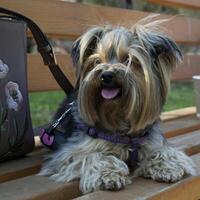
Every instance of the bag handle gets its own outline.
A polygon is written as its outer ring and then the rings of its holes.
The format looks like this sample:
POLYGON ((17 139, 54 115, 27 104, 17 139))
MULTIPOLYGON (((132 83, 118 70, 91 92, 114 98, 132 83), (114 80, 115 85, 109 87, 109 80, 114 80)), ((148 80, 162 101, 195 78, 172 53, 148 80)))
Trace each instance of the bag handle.
POLYGON ((37 24, 36 24, 30 19, 16 12, 0 7, 0 13, 6 14, 6 17, 17 20, 20 20, 26 22, 28 27, 31 31, 38 47, 38 50, 42 57, 45 65, 48 65, 49 68, 54 77, 57 82, 67 95, 69 95, 73 92, 74 88, 68 79, 64 74, 57 63, 55 57, 52 47, 49 42, 46 36, 38 26, 37 24))

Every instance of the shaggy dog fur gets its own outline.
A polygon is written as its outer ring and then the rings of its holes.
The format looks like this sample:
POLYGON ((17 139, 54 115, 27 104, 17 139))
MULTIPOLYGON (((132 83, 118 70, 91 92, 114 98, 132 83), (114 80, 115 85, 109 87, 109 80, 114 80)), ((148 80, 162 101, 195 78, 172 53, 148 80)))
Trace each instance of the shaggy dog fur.
MULTIPOLYGON (((171 73, 182 58, 180 51, 176 44, 167 36, 163 33, 159 32, 159 25, 162 21, 147 22, 153 19, 150 17, 141 21, 129 29, 123 27, 101 26, 92 28, 80 37, 74 44, 72 52, 72 56, 76 69, 76 73, 79 80, 79 87, 76 94, 72 97, 73 101, 70 125, 63 123, 62 130, 69 136, 59 150, 48 157, 49 159, 44 165, 41 171, 40 175, 45 175, 56 181, 68 182, 76 179, 80 179, 80 190, 84 193, 90 192, 101 189, 112 190, 118 190, 131 183, 130 172, 130 168, 127 163, 130 157, 131 145, 116 144, 102 139, 89 137, 84 131, 77 131, 72 124, 83 122, 91 126, 110 134, 116 133, 122 136, 136 137, 148 127, 150 135, 138 146, 138 162, 134 169, 134 175, 146 177, 159 181, 174 182, 179 180, 186 175, 195 173, 192 161, 182 152, 170 146, 163 136, 159 126, 159 116, 166 99, 169 87, 171 73)), ((68 99, 61 107, 57 115, 58 116, 66 109, 67 103, 71 101, 68 99)))

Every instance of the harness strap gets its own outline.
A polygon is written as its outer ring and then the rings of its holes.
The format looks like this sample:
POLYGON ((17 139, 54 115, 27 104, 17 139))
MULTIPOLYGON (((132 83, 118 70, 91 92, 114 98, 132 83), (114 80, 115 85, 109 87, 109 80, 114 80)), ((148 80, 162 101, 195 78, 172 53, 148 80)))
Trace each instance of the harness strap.
POLYGON ((107 134, 101 131, 99 131, 93 127, 89 127, 88 125, 83 123, 78 123, 80 124, 77 124, 76 128, 85 132, 86 134, 95 139, 99 138, 116 144, 120 144, 131 145, 131 160, 130 164, 134 166, 138 161, 138 149, 139 145, 143 143, 144 140, 148 137, 149 137, 150 133, 149 131, 144 132, 144 133, 139 135, 136 137, 121 136, 117 134, 107 134))
MULTIPOLYGON (((89 136, 95 139, 100 139, 108 141, 117 144, 131 145, 131 155, 130 164, 131 166, 135 166, 138 162, 138 149, 141 144, 150 136, 150 131, 149 131, 152 126, 153 125, 151 125, 144 130, 135 137, 124 136, 117 134, 108 134, 98 130, 94 127, 89 126, 85 123, 77 123, 74 128, 77 130, 82 131, 89 136)), ((56 131, 56 127, 69 115, 71 111, 71 105, 72 106, 74 102, 73 102, 69 104, 70 106, 53 124, 47 129, 42 129, 40 133, 40 138, 42 143, 49 148, 55 151, 58 147, 59 140, 63 140, 65 136, 63 136, 65 135, 57 130, 56 131)))
POLYGON ((68 79, 64 74, 57 63, 55 57, 52 47, 49 42, 46 36, 38 26, 30 19, 16 12, 0 7, 0 13, 6 14, 6 16, 1 16, 4 17, 16 20, 20 20, 26 22, 28 27, 31 31, 36 42, 38 47, 38 50, 42 57, 45 65, 49 65, 48 66, 55 79, 60 86, 65 92, 68 96, 69 95, 73 92, 74 88, 73 86, 68 79))

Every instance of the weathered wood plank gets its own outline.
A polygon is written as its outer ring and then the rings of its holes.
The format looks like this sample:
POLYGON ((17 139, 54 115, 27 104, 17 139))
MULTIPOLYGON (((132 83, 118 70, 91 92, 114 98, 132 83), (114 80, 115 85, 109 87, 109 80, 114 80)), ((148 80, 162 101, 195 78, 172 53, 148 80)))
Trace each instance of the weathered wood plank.
MULTIPOLYGON (((21 177, 22 177, 37 173, 39 170, 41 165, 42 159, 43 154, 46 153, 46 150, 41 150, 43 147, 38 136, 35 137, 35 142, 36 146, 33 153, 29 154, 27 157, 12 161, 7 162, 0 165, 0 182, 3 182, 21 177)), ((189 153, 198 151, 199 146, 198 141, 200 140, 194 140, 198 143, 193 143, 191 144, 190 140, 187 140, 188 136, 190 139, 190 135, 187 134, 186 133, 194 131, 198 129, 200 129, 199 125, 200 123, 200 119, 196 118, 196 116, 186 116, 188 117, 172 120, 174 121, 168 121, 162 124, 162 129, 167 137, 174 139, 174 135, 175 136, 186 134, 184 141, 184 144, 183 142, 176 145, 183 145, 182 148, 187 147, 189 153), (188 148, 187 144, 191 145, 188 148)), ((180 141, 180 139, 177 140, 180 141)), ((197 136, 198 138, 198 133, 197 136)))
POLYGON ((196 108, 194 107, 188 107, 186 108, 178 109, 166 112, 163 112, 161 116, 161 120, 165 122, 168 121, 174 120, 175 119, 184 117, 191 116, 196 114, 196 108))
POLYGON ((175 137, 176 136, 186 134, 186 133, 194 131, 200 129, 200 118, 198 118, 194 115, 189 116, 175 119, 170 121, 166 121, 165 123, 161 123, 161 128, 167 138, 175 137))
POLYGON ((172 188, 167 189, 166 191, 160 192, 160 193, 156 195, 151 195, 153 196, 147 199, 150 200, 170 200, 197 200, 200 198, 200 194, 199 190, 200 186, 200 176, 196 177, 194 177, 184 181, 184 182, 181 183, 181 185, 177 185, 172 188))
MULTIPOLYGON (((48 67, 43 64, 43 60, 39 54, 29 54, 28 57, 28 83, 29 91, 33 92, 37 91, 43 91, 60 90, 60 88, 55 80, 48 67)), ((61 54, 56 56, 57 58, 58 63, 63 71, 67 77, 71 82, 71 83, 75 84, 76 80, 73 66, 72 65, 70 56, 68 54, 62 55, 61 54)))
MULTIPOLYGON (((41 199, 46 200, 46 199, 51 200, 61 200, 74 198, 80 195, 78 188, 78 182, 73 182, 64 184, 51 181, 46 177, 32 176, 22 178, 8 182, 2 183, 0 189, 0 199, 8 200, 12 199, 13 200, 18 199, 23 200, 27 199, 32 200, 37 200, 41 199)), ((133 184, 118 192, 101 191, 92 193, 88 195, 83 196, 77 199, 93 199, 98 200, 102 199, 106 200, 111 198, 111 197, 117 200, 121 200, 122 199, 127 200, 131 200, 139 198, 145 199, 154 195, 161 191, 172 189, 175 187, 181 187, 182 184, 188 184, 188 181, 194 180, 196 178, 191 176, 191 178, 183 180, 175 184, 158 183, 154 181, 141 178, 134 178, 133 184)), ((196 164, 198 174, 200 174, 200 154, 196 154, 198 155, 192 156, 192 158, 196 164)), ((200 194, 199 190, 198 195, 200 194)))
MULTIPOLYGON (((60 88, 54 79, 47 66, 44 66, 43 61, 40 55, 36 54, 29 54, 28 57, 28 81, 29 91, 35 92, 36 91, 42 91, 59 90, 60 88)), ((188 55, 190 56, 185 56, 185 60, 184 64, 175 71, 173 77, 172 75, 172 80, 189 79, 191 79, 192 75, 200 73, 200 65, 199 67, 200 60, 200 56, 196 56, 188 55), (186 61, 189 60, 189 62, 186 61)), ((76 80, 74 69, 70 56, 67 54, 57 54, 56 56, 59 64, 61 68, 66 75, 73 84, 75 84, 76 80)))
POLYGON ((187 155, 192 155, 200 152, 200 130, 198 130, 193 132, 192 132, 182 135, 170 138, 168 140, 171 145, 186 152, 187 155))
MULTIPOLYGON (((82 34, 85 30, 94 25, 109 23, 117 25, 121 24, 127 26, 131 26, 135 23, 140 19, 146 17, 150 13, 145 12, 114 8, 92 5, 87 5, 75 3, 71 3, 62 1, 54 0, 36 0, 32 1, 22 0, 18 1, 14 0, 1 0, 1 6, 18 11, 31 18, 50 36, 62 37, 69 38, 76 38, 82 34), (37 9, 42 8, 44 9, 37 9)), ((190 43, 199 43, 200 41, 199 37, 200 33, 200 29, 198 28, 200 25, 200 20, 196 19, 188 18, 179 16, 170 21, 165 23, 164 25, 174 39, 179 42, 190 43)), ((160 17, 165 17, 170 18, 170 16, 164 15, 160 15, 160 17)))
POLYGON ((200 1, 198 0, 147 0, 148 2, 158 4, 167 6, 172 7, 181 8, 179 7, 194 9, 200 9, 200 1))
MULTIPOLYGON (((41 166, 42 160, 43 155, 47 152, 45 148, 42 150, 36 151, 24 158, 7 162, 6 163, 2 163, 0 167, 0 183, 3 182, 16 179, 22 177, 38 173, 41 166)), ((200 130, 196 131, 179 136, 170 138, 168 140, 171 144, 184 151, 189 155, 192 155, 197 153, 200 152, 200 130)), ((38 137, 39 136, 35 137, 36 141, 36 148, 38 144, 39 144, 41 149, 41 144, 38 137)), ((167 125, 166 127, 165 126, 167 132, 167 125)), ((168 123, 170 122, 165 122, 168 123)))
MULTIPOLYGON (((15 179, 26 176, 31 175, 38 172, 40 168, 42 160, 42 156, 43 154, 41 150, 37 152, 32 153, 34 154, 22 159, 8 162, 0 166, 0 182, 3 182, 15 179)), ((200 131, 197 131, 183 135, 175 137, 169 139, 169 142, 173 144, 175 146, 183 150, 187 153, 191 155, 200 151, 200 131)), ((190 121, 190 123, 194 123, 193 125, 195 126, 194 122, 196 117, 194 116, 189 116, 191 115, 187 116, 187 117, 165 122, 163 126, 166 133, 174 130, 176 133, 176 129, 183 129, 184 131, 184 124, 188 125, 186 121, 190 121)), ((37 198, 41 198, 41 194, 44 198, 49 198, 47 194, 44 192, 44 193, 40 194, 36 193, 34 194, 40 196, 37 198)), ((37 138, 38 141, 36 143, 40 144, 38 137, 37 138)), ((200 122, 198 118, 196 123, 200 122)), ((154 183, 151 187, 155 187, 154 183)), ((166 187, 164 183, 164 188, 166 187)), ((57 189, 60 190, 60 187, 57 189)), ((36 197, 34 196, 33 200, 36 197)))
POLYGON ((35 141, 35 146, 34 151, 38 151, 42 149, 44 146, 41 142, 40 137, 38 136, 36 136, 34 137, 35 141))
POLYGON ((191 80, 193 75, 195 75, 200 74, 200 55, 185 55, 184 58, 183 62, 174 72, 172 76, 172 80, 176 81, 181 80, 191 80))
POLYGON ((80 193, 78 188, 78 184, 77 182, 65 183, 57 183, 53 181, 51 181, 46 177, 33 176, 29 176, 27 177, 21 178, 13 181, 2 183, 0 186, 0 199, 5 200, 42 200, 62 200, 71 199, 76 197, 81 194, 80 193))
MULTIPOLYGON (((41 177, 30 176, 22 179, 18 179, 11 182, 11 186, 9 182, 1 184, 0 191, 0 199, 8 199, 12 196, 16 196, 20 199, 26 199, 27 195, 32 199, 38 199, 36 200, 45 199, 63 199, 68 197, 64 195, 71 195, 75 197, 79 194, 76 183, 64 184, 56 184, 45 178, 41 177), (7 190, 5 190, 8 183, 9 185, 9 189, 17 185, 17 187, 9 190, 9 195, 7 190), (26 192, 22 192, 20 188, 25 185, 25 189, 29 194, 26 192), (75 187, 76 193, 71 194, 71 189, 75 187), (30 188, 26 186, 29 182, 30 188), (41 189, 41 185, 44 185, 45 187, 41 189), (61 190, 63 194, 60 196, 61 190), (29 191, 31 187, 31 193, 29 191), (36 188, 39 187, 40 189, 36 188)), ((6 181, 5 176, 11 177, 8 180, 14 179, 23 176, 31 175, 33 173, 25 174, 30 171, 29 166, 36 169, 34 173, 38 172, 41 165, 41 155, 39 155, 39 158, 31 159, 27 159, 24 166, 24 161, 20 162, 20 160, 16 161, 11 161, 12 166, 8 163, 4 163, 0 168, 0 180, 6 181), (15 173, 21 175, 15 178, 15 173), (25 169, 24 174, 20 172, 20 169, 23 173, 25 169), (13 166, 15 167, 13 171, 13 166)), ((195 132, 191 133, 180 136, 174 137, 169 140, 172 144, 181 149, 186 151, 186 153, 191 154, 196 153, 200 151, 200 130, 195 132)), ((158 191, 162 189, 171 188, 170 184, 158 183, 151 181, 138 178, 133 182, 140 188, 145 188, 145 192, 147 187, 149 191, 154 191, 150 194, 154 194, 158 191)), ((200 163, 200 158, 195 156, 192 157, 195 158, 195 162, 200 163)), ((133 194, 137 196, 139 194, 133 190, 133 194)), ((123 199, 129 199, 126 193, 123 199)), ((128 187, 125 191, 130 189, 128 187)), ((107 200, 107 194, 105 198, 107 200)))
POLYGON ((44 149, 27 155, 26 157, 17 159, 15 160, 5 162, 0 164, 0 183, 27 176, 38 173, 40 169, 43 156, 45 152, 47 152, 48 151, 44 150, 44 149))
POLYGON ((197 170, 198 176, 189 178, 181 182, 183 183, 179 184, 178 184, 173 187, 167 189, 167 190, 159 192, 158 194, 154 194, 151 198, 147 198, 150 200, 172 200, 195 200, 200 199, 200 189, 199 191, 200 185, 200 174, 199 170, 200 162, 200 154, 197 154, 192 157, 197 167, 197 170))

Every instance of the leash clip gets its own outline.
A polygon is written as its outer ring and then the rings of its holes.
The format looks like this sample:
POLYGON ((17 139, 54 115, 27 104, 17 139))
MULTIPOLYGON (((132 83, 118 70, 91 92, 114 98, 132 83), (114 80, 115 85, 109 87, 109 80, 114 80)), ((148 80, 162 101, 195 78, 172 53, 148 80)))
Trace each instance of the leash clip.
POLYGON ((51 126, 50 124, 50 127, 46 129, 41 129, 40 133, 39 136, 40 134, 40 139, 43 144, 49 147, 51 147, 53 145, 55 138, 55 131, 54 131, 59 124, 65 119, 70 112, 72 108, 72 105, 75 103, 73 102, 69 103, 70 107, 52 124, 51 126))

